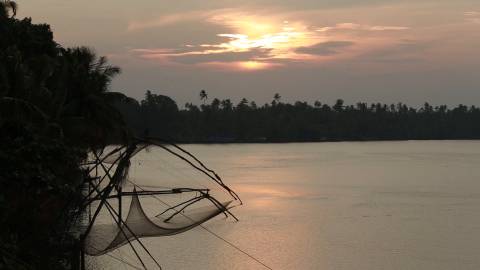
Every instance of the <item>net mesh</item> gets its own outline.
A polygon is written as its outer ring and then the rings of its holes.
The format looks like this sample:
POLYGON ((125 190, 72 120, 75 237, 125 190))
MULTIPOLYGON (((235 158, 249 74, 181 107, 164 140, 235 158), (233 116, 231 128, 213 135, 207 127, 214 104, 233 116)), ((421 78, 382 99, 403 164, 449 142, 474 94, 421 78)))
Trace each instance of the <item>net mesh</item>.
MULTIPOLYGON (((186 210, 166 222, 167 218, 162 216, 152 217, 148 217, 142 207, 139 200, 138 195, 133 195, 131 201, 127 218, 122 222, 120 226, 116 223, 112 224, 99 224, 93 226, 85 241, 85 252, 90 255, 95 256, 101 255, 124 245, 136 238, 165 236, 177 234, 191 229, 216 216, 223 213, 223 209, 213 204, 209 206, 205 206, 193 209, 186 210)), ((231 201, 222 203, 224 208, 227 208, 231 201)))
POLYGON ((143 142, 130 146, 118 146, 92 155, 93 161, 89 163, 95 166, 90 170, 93 180, 88 197, 93 198, 89 208, 90 218, 89 225, 85 231, 84 245, 85 253, 92 256, 102 255, 140 238, 147 237, 169 236, 189 230, 220 214, 225 213, 232 215, 229 211, 234 206, 233 202, 240 202, 238 197, 229 190, 215 173, 207 168, 195 157, 178 146, 143 142), (120 160, 125 159, 129 152, 128 166, 122 167, 120 160), (115 172, 125 170, 119 177, 114 177, 115 172), (155 193, 159 191, 167 191, 158 195, 146 194, 150 192, 155 193), (94 213, 94 209, 99 209, 98 216, 94 213), (122 218, 122 212, 127 213, 125 218, 122 218), (182 192, 173 192, 181 188, 182 192), (105 203, 102 208, 101 200, 105 203))

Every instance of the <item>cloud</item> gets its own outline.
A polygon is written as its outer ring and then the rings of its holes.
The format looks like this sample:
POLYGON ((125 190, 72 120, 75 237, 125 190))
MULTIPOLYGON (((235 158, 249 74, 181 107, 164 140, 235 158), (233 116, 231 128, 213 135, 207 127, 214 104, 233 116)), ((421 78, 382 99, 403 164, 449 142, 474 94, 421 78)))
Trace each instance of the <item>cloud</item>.
MULTIPOLYGON (((387 25, 374 25, 345 22, 319 28, 315 26, 315 19, 297 13, 266 11, 252 12, 248 10, 234 9, 216 9, 208 11, 196 11, 168 15, 155 20, 133 22, 128 26, 131 31, 155 27, 185 27, 185 20, 189 23, 206 23, 203 28, 221 27, 214 31, 201 35, 202 39, 195 41, 188 36, 182 36, 181 45, 169 44, 164 48, 150 49, 137 49, 130 51, 144 59, 154 60, 163 64, 200 65, 210 63, 214 66, 241 66, 252 69, 258 69, 300 63, 309 63, 335 60, 333 56, 339 55, 338 59, 354 57, 357 51, 362 52, 366 50, 366 44, 384 43, 391 37, 381 32, 390 31, 402 31, 411 29, 405 26, 387 25), (355 51, 350 49, 348 53, 342 53, 354 45, 358 45, 355 51), (360 31, 370 31, 369 36, 360 31)), ((182 29, 175 29, 177 33, 182 29)))
POLYGON ((255 48, 257 49, 251 49, 247 51, 239 52, 224 52, 209 54, 193 54, 173 55, 169 56, 168 59, 177 63, 186 64, 194 64, 214 62, 220 62, 225 63, 234 62, 251 61, 265 59, 269 57, 270 49, 255 48))
POLYGON ((480 24, 480 12, 474 11, 466 11, 468 12, 464 12, 465 20, 470 23, 480 24))
POLYGON ((480 12, 474 11, 468 11, 463 13, 465 14, 463 15, 468 16, 480 16, 480 12))
POLYGON ((339 23, 337 24, 333 26, 331 26, 323 27, 315 30, 318 32, 328 32, 330 31, 349 30, 374 31, 399 31, 411 29, 409 27, 401 26, 385 26, 379 25, 373 26, 369 25, 365 25, 354 23, 339 23))
POLYGON ((236 61, 232 62, 210 62, 200 63, 196 66, 212 68, 218 70, 216 71, 221 71, 225 72, 234 71, 247 72, 251 71, 266 70, 285 66, 281 63, 270 62, 260 61, 236 61))
POLYGON ((329 42, 324 42, 318 43, 312 46, 304 47, 300 47, 295 50, 298 53, 325 56, 332 55, 340 53, 342 49, 344 49, 352 46, 356 43, 349 41, 327 41, 329 42))
MULTIPOLYGON (((223 25, 226 31, 207 36, 210 42, 192 44, 187 40, 187 44, 177 48, 137 49, 130 51, 145 59, 167 60, 162 63, 166 62, 183 64, 247 62, 243 66, 253 69, 261 66, 265 67, 268 60, 276 58, 295 58, 294 50, 302 46, 309 46, 318 42, 319 35, 300 22, 282 20, 277 17, 261 16, 248 14, 244 12, 234 11, 225 12, 218 15, 217 11, 213 11, 202 19, 214 25, 223 25), (261 60, 262 64, 256 63, 261 60)), ((181 19, 177 15, 168 19, 142 24, 143 26, 152 25, 158 26, 181 19)))
POLYGON ((144 59, 165 60, 167 62, 181 64, 195 64, 215 62, 218 63, 224 63, 248 61, 263 61, 268 59, 273 56, 271 55, 272 49, 270 48, 263 48, 259 47, 240 50, 233 50, 230 48, 220 45, 201 44, 203 45, 187 45, 181 48, 176 49, 172 48, 140 49, 133 49, 129 51, 134 54, 135 54, 144 59))
POLYGON ((411 29, 409 27, 399 26, 370 26, 368 29, 368 30, 373 31, 398 31, 411 29))
POLYGON ((154 55, 163 56, 171 56, 189 54, 206 54, 218 52, 224 52, 219 50, 220 51, 212 50, 217 46, 211 45, 187 45, 177 48, 149 48, 151 49, 142 48, 132 49, 131 52, 141 55, 147 55, 156 56, 154 55))
POLYGON ((227 14, 231 12, 231 9, 226 8, 224 9, 202 10, 196 10, 184 12, 175 13, 161 16, 157 18, 148 20, 134 20, 129 22, 127 28, 128 31, 133 31, 146 29, 150 28, 170 26, 175 24, 187 22, 206 21, 212 23, 212 18, 215 18, 221 14, 227 14))
POLYGON ((358 60, 363 61, 369 62, 388 63, 417 62, 422 60, 422 57, 427 49, 431 48, 432 44, 429 42, 421 42, 413 40, 402 40, 402 41, 392 44, 386 46, 363 54, 358 56, 358 60))

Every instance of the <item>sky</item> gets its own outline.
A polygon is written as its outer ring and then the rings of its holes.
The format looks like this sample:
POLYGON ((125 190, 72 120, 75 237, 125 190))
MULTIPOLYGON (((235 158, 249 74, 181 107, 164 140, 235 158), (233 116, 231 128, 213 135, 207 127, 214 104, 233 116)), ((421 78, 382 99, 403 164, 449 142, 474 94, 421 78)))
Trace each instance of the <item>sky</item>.
POLYGON ((480 105, 480 1, 476 0, 274 0, 181 0, 177 1, 155 0, 120 0, 82 1, 77 0, 17 0, 19 7, 18 17, 32 17, 35 23, 50 23, 56 40, 65 46, 86 46, 94 48, 98 54, 107 56, 111 63, 122 68, 122 74, 113 81, 112 90, 122 92, 140 100, 147 90, 172 97, 181 107, 186 102, 200 103, 199 92, 204 88, 210 98, 231 99, 237 102, 244 97, 260 104, 271 101, 274 94, 279 93, 285 102, 299 101, 332 103, 340 97, 348 103, 365 102, 406 103, 416 107, 424 103, 455 105, 459 104, 480 105))

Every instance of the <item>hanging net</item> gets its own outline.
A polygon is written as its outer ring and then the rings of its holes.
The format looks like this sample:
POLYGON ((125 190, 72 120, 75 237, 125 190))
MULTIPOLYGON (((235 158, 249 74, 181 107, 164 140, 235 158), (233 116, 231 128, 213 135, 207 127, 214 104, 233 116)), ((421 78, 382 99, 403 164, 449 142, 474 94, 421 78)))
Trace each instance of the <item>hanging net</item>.
POLYGON ((91 180, 88 187, 86 209, 88 217, 83 234, 84 251, 89 255, 96 256, 104 254, 143 237, 154 237, 175 235, 191 229, 221 214, 228 216, 231 208, 242 203, 240 199, 230 188, 226 186, 217 174, 208 168, 194 156, 179 146, 156 141, 140 141, 133 145, 116 147, 100 153, 93 153, 91 161, 87 164, 91 175, 91 180))
MULTIPOLYGON (((100 255, 127 244, 129 240, 133 240, 136 238, 174 235, 191 229, 216 216, 222 213, 223 209, 213 205, 185 211, 166 222, 165 221, 166 218, 158 217, 149 218, 145 213, 139 201, 138 195, 133 195, 127 217, 124 222, 113 224, 103 224, 93 226, 85 242, 85 250, 87 254, 95 256, 100 255)), ((221 205, 226 209, 231 201, 221 205)))

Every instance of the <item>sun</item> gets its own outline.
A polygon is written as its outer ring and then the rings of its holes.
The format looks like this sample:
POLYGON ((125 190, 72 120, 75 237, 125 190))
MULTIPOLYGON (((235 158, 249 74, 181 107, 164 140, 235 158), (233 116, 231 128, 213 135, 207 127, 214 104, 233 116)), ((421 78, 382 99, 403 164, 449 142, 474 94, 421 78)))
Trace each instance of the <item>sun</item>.
POLYGON ((238 69, 248 71, 260 70, 273 68, 274 67, 280 66, 280 64, 278 64, 266 62, 251 60, 249 61, 243 61, 235 63, 237 64, 238 69))
POLYGON ((239 63, 240 67, 246 69, 253 70, 266 68, 268 65, 268 64, 255 61, 244 61, 239 63))
POLYGON ((295 47, 308 45, 311 41, 300 28, 304 28, 304 26, 299 26, 295 27, 287 24, 287 23, 280 24, 256 23, 240 21, 242 22, 240 24, 237 20, 237 31, 233 33, 226 33, 218 34, 219 37, 227 38, 229 40, 219 45, 221 47, 230 51, 244 51, 255 48, 270 49, 278 53, 282 50, 290 50, 295 47))

